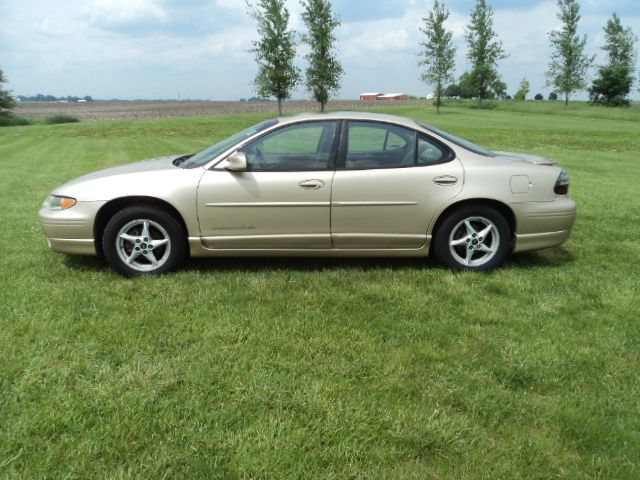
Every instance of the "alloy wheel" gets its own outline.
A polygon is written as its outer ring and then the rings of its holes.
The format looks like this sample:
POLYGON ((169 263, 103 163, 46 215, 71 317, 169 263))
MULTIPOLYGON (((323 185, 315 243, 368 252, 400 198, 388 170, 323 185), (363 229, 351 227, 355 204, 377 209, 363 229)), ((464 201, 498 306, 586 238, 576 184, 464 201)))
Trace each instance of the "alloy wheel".
POLYGON ((135 219, 125 224, 118 232, 116 238, 116 251, 123 263, 134 270, 141 272, 150 272, 163 266, 169 259, 171 252, 171 242, 169 234, 163 226, 153 220, 145 219, 135 219))
POLYGON ((479 216, 474 216, 463 219, 455 225, 449 236, 449 247, 452 257, 460 264, 466 267, 478 267, 486 264, 495 256, 499 249, 500 245, 500 235, 497 227, 494 222, 485 217, 479 216))

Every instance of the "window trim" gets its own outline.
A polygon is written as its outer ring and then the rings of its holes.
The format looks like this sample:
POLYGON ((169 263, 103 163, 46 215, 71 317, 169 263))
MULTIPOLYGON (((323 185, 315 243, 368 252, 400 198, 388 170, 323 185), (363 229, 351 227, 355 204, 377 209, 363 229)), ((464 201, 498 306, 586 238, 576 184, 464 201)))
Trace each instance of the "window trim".
POLYGON ((343 125, 340 134, 340 144, 337 163, 336 170, 341 171, 383 170, 392 169, 421 168, 447 163, 455 159, 456 155, 454 150, 443 142, 436 138, 420 130, 390 122, 378 120, 345 119, 341 121, 343 125), (350 123, 364 123, 377 125, 390 126, 406 130, 413 133, 415 138, 414 151, 414 163, 410 165, 395 165, 357 168, 346 168, 346 159, 348 151, 348 145, 349 137, 348 132, 350 123), (428 164, 418 164, 418 145, 420 136, 442 149, 445 154, 440 161, 428 164))
POLYGON ((416 162, 415 166, 420 167, 425 167, 447 163, 448 163, 456 158, 455 152, 448 146, 442 142, 437 139, 426 134, 422 132, 416 131, 416 146, 415 144, 416 151, 415 162, 416 162), (421 138, 430 143, 434 144, 438 148, 439 148, 444 152, 443 158, 436 162, 425 164, 418 164, 419 146, 419 142, 421 138))
POLYGON ((491 158, 498 156, 496 153, 489 150, 468 140, 432 126, 421 122, 417 122, 419 126, 432 134, 440 136, 447 141, 452 143, 458 147, 475 154, 478 155, 491 158), (468 146, 461 143, 456 138, 467 142, 472 145, 468 146))
POLYGON ((258 132, 253 136, 244 140, 225 151, 202 166, 206 170, 217 170, 222 163, 231 155, 250 143, 255 139, 259 138, 273 131, 277 130, 280 123, 279 119, 270 119, 263 122, 275 121, 273 125, 262 131, 258 132))
POLYGON ((341 133, 341 126, 342 120, 336 119, 316 119, 305 121, 285 124, 264 133, 239 146, 232 153, 239 151, 260 140, 269 135, 273 134, 290 127, 298 127, 309 124, 320 123, 335 123, 335 128, 334 139, 329 154, 329 158, 327 162, 327 166, 323 168, 303 169, 262 169, 248 168, 246 172, 259 172, 263 173, 270 172, 276 173, 287 172, 307 172, 334 171, 336 168, 336 163, 341 133))

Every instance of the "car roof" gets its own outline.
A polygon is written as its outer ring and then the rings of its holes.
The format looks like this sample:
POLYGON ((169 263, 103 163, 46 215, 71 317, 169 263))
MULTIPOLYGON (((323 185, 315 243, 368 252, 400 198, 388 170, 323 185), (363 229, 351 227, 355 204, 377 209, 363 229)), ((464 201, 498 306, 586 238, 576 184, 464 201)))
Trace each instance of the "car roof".
POLYGON ((391 123, 401 125, 412 128, 420 128, 422 127, 413 120, 403 117, 377 113, 369 112, 357 112, 342 111, 338 112, 316 113, 303 113, 292 116, 282 117, 278 118, 280 125, 295 123, 303 121, 328 120, 349 120, 374 121, 391 123))

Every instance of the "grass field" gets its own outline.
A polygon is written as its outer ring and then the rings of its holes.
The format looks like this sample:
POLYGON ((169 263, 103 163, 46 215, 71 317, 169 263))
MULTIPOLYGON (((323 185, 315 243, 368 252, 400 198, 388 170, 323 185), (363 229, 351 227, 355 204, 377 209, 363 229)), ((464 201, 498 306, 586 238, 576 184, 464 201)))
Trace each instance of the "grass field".
POLYGON ((640 109, 610 110, 573 106, 568 113, 546 104, 485 111, 452 105, 436 118, 432 109, 407 108, 388 111, 423 120, 492 148, 530 152, 554 157, 569 171, 580 214, 571 239, 561 248, 513 256, 504 269, 488 274, 455 273, 415 260, 208 259, 190 261, 181 272, 158 278, 123 279, 97 261, 50 253, 37 222, 36 210, 53 187, 82 173, 143 158, 197 150, 263 118, 253 115, 0 128, 2 226, 0 233, 0 478, 247 478, 636 479, 640 477, 640 280, 640 186, 640 109))

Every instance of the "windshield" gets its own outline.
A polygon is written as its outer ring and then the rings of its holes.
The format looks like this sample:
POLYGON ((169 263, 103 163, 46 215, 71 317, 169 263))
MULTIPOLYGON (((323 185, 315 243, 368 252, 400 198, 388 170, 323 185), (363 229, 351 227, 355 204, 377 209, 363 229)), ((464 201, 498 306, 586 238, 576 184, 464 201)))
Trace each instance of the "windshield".
POLYGON ((277 124, 278 120, 272 119, 253 126, 230 137, 192 156, 184 161, 180 166, 183 168, 194 168, 203 166, 235 145, 252 136, 277 124))
POLYGON ((419 125, 428 130, 457 145, 462 147, 474 153, 485 156, 494 157, 496 156, 496 154, 488 150, 469 141, 449 133, 443 131, 435 127, 423 123, 419 123, 419 125))

